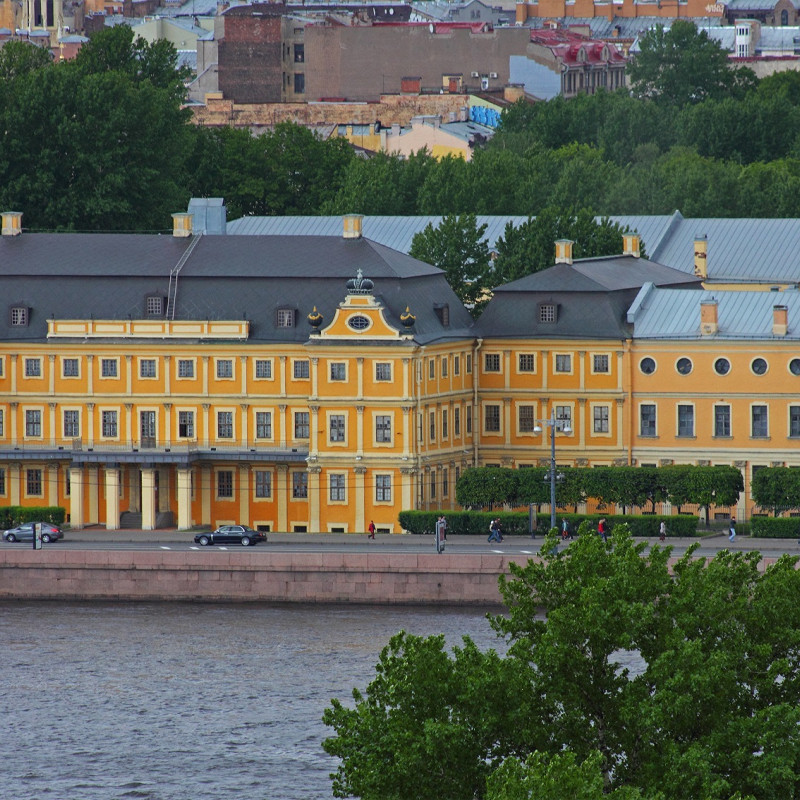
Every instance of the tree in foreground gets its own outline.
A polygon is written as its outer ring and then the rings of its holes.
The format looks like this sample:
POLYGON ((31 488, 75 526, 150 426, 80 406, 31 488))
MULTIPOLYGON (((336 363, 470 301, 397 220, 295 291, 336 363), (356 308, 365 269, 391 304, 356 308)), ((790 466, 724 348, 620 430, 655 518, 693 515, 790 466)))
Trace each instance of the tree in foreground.
POLYGON ((374 800, 474 800, 546 800, 560 798, 639 800, 783 800, 800 796, 800 573, 788 555, 760 572, 760 554, 723 551, 711 560, 693 558, 693 548, 670 568, 670 548, 655 547, 648 553, 621 526, 606 544, 585 527, 577 541, 559 553, 554 531, 536 559, 501 578, 500 588, 507 611, 489 620, 504 641, 505 655, 480 652, 468 637, 448 654, 442 637, 395 636, 381 654, 375 677, 363 693, 354 689, 351 708, 335 699, 322 718, 335 732, 322 746, 341 761, 333 777, 334 794, 374 800))

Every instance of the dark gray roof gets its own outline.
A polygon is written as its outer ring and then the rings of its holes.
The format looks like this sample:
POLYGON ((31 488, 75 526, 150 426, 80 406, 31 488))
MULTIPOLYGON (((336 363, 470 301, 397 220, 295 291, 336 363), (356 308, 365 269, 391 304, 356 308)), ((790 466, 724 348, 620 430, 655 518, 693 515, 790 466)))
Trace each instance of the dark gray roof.
MULTIPOLYGON (((466 335, 472 320, 439 269, 369 240, 337 237, 269 236, 200 236, 181 270, 178 283, 175 319, 248 319, 251 323, 251 343, 306 341, 311 330, 304 318, 316 306, 328 323, 346 295, 346 283, 359 270, 375 284, 375 294, 385 303, 389 320, 399 320, 407 305, 418 319, 413 330, 417 342, 424 343, 451 337, 459 330, 466 335), (277 328, 276 308, 296 308, 298 321, 296 328, 277 328), (436 304, 449 306, 450 327, 443 327, 435 310, 436 304)), ((169 236, 114 234, 25 234, 0 238, 0 293, 7 307, 25 306, 31 309, 29 327, 10 327, 10 313, 0 314, 0 337, 6 340, 45 341, 48 319, 142 319, 147 295, 168 296, 170 274, 194 240, 169 236)))
POLYGON ((588 337, 621 339, 630 335, 630 327, 626 320, 627 311, 642 285, 647 283, 678 288, 701 288, 700 279, 648 260, 625 255, 611 257, 580 259, 570 264, 562 263, 496 288, 493 296, 474 328, 475 335, 501 337, 532 336, 547 338, 579 338, 588 337), (558 306, 556 323, 539 323, 537 309, 540 302, 558 306))

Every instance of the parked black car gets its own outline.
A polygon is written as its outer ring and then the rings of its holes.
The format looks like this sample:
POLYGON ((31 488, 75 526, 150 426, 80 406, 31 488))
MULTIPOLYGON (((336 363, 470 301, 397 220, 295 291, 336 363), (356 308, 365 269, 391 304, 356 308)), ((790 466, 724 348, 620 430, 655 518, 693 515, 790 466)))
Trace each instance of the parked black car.
POLYGON ((224 525, 212 532, 206 532, 197 534, 194 538, 194 542, 203 546, 217 544, 239 544, 245 546, 254 545, 259 542, 266 542, 267 538, 263 532, 253 530, 247 526, 241 525, 224 525))
POLYGON ((56 541, 63 538, 63 532, 58 526, 44 522, 28 522, 11 529, 5 530, 3 534, 3 540, 10 542, 23 541, 32 542, 34 533, 34 527, 37 523, 41 525, 41 538, 43 543, 48 543, 56 541))

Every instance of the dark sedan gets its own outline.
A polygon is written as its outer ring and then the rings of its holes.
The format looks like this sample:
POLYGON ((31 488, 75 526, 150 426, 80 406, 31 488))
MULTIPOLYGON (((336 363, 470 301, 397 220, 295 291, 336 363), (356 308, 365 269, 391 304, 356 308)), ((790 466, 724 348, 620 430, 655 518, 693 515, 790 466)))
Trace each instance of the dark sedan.
POLYGON ((266 542, 267 538, 263 532, 257 531, 243 525, 224 525, 212 532, 206 532, 197 534, 194 538, 194 542, 204 546, 218 544, 238 544, 244 546, 254 545, 260 542, 266 542))
POLYGON ((48 543, 56 541, 63 538, 63 531, 57 526, 49 523, 41 522, 28 522, 4 531, 3 536, 4 540, 10 542, 24 541, 31 542, 33 539, 35 525, 41 525, 41 539, 43 543, 48 543))

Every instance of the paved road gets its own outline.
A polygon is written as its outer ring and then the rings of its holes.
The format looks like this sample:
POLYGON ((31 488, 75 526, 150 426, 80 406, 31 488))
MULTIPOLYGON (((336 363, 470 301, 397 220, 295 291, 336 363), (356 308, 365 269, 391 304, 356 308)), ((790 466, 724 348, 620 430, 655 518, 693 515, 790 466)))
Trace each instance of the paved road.
MULTIPOLYGON (((280 552, 313 552, 317 551, 340 552, 366 552, 370 551, 426 553, 435 552, 434 537, 429 535, 376 534, 376 540, 369 540, 365 534, 293 533, 268 533, 268 543, 258 545, 259 549, 267 548, 280 552)), ((55 544, 44 546, 75 549, 176 550, 205 549, 193 543, 194 533, 171 530, 158 530, 152 531, 128 530, 108 531, 99 527, 75 531, 67 530, 63 540, 55 544)), ((698 538, 668 538, 666 544, 673 547, 674 554, 681 556, 689 545, 696 541, 700 542, 699 555, 710 556, 723 549, 761 552, 764 556, 774 557, 784 553, 800 556, 800 543, 793 539, 758 539, 740 536, 730 544, 726 532, 698 538)), ((542 544, 542 538, 531 539, 527 536, 506 536, 502 543, 488 543, 484 536, 467 536, 449 535, 445 551, 451 554, 485 552, 502 553, 537 554, 542 544)), ((3 547, 30 548, 30 543, 4 543, 3 547)), ((650 546, 659 544, 657 537, 646 540, 650 546)), ((227 549, 239 549, 238 545, 226 545, 227 549)))

